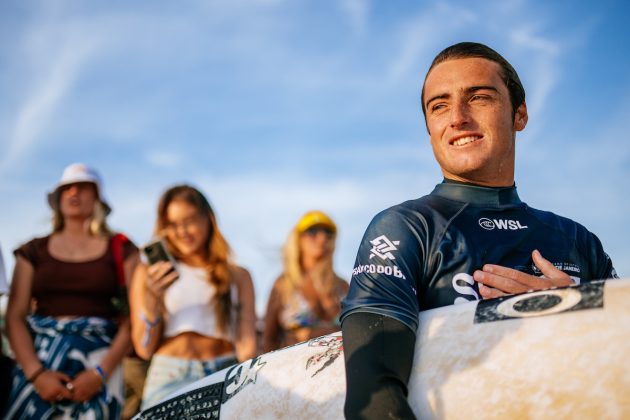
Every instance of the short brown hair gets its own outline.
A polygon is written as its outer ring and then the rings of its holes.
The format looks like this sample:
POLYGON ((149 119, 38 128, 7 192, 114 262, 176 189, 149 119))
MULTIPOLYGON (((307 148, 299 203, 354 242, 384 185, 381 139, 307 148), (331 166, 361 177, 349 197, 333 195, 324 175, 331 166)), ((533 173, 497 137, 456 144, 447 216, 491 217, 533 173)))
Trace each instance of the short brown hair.
POLYGON ((433 68, 439 64, 449 60, 469 58, 483 58, 497 63, 501 68, 501 75, 509 92, 513 115, 515 115, 517 109, 525 100, 525 91, 523 86, 517 73, 513 67, 506 59, 493 49, 481 43, 469 42, 462 42, 448 47, 441 51, 434 59, 425 77, 422 88, 421 98, 423 114, 426 121, 426 110, 424 102, 424 92, 427 77, 433 68))

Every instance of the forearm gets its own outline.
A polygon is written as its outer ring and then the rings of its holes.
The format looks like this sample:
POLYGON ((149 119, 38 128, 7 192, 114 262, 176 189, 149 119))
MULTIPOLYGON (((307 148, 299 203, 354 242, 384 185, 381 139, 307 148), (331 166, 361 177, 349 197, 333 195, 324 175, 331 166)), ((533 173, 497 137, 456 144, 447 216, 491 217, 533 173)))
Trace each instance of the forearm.
POLYGON ((27 378, 31 376, 35 372, 43 365, 38 358, 33 345, 33 339, 30 333, 24 318, 10 314, 8 311, 6 320, 7 324, 7 333, 9 341, 17 362, 22 368, 27 378))
POLYGON ((253 358, 256 354, 256 342, 255 335, 251 336, 243 337, 238 340, 235 345, 236 349, 236 354, 237 358, 240 362, 246 360, 253 358))
POLYGON ((263 352, 269 352, 278 349, 280 345, 280 342, 279 337, 277 333, 273 334, 268 333, 263 335, 263 352))
POLYGON ((386 316, 363 312, 356 312, 348 316, 344 321, 342 327, 346 368, 347 391, 344 412, 347 419, 415 418, 407 400, 407 385, 412 367, 415 339, 414 332, 397 320, 386 316))
POLYGON ((164 321, 161 314, 161 306, 159 302, 151 296, 146 296, 150 293, 145 291, 136 310, 132 310, 133 323, 132 324, 132 338, 134 346, 138 355, 145 359, 150 359, 153 354, 157 351, 161 342, 164 321))
POLYGON ((252 300, 248 302, 242 307, 238 322, 237 339, 235 343, 237 357, 239 361, 243 361, 252 358, 256 355, 256 315, 254 306, 253 295, 252 300))

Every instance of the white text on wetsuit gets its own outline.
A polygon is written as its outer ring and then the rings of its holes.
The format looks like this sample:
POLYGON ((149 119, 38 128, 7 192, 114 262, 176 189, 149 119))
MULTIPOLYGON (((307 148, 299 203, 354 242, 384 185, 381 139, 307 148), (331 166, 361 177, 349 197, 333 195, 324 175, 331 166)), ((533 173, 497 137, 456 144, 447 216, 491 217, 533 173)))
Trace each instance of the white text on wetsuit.
POLYGON ((359 265, 353 269, 353 276, 362 273, 380 274, 391 275, 401 279, 407 279, 397 266, 386 266, 371 264, 366 264, 364 265, 359 265))

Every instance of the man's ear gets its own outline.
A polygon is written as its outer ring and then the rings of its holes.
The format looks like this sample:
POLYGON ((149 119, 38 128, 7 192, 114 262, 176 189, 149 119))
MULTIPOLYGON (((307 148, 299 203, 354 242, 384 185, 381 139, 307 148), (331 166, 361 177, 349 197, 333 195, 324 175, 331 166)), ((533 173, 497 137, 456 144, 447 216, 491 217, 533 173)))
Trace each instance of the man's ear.
POLYGON ((515 131, 522 131, 525 127, 528 121, 527 107, 524 101, 517 109, 515 114, 514 121, 514 127, 515 131))

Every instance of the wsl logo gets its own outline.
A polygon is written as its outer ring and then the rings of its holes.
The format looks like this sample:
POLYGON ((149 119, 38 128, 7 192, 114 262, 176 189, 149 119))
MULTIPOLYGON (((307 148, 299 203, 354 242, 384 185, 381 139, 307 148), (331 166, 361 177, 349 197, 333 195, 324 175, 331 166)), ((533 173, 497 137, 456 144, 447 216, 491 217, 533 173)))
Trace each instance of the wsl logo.
POLYGON ((486 230, 494 230, 495 228, 501 230, 516 230, 527 229, 529 226, 522 226, 518 220, 502 219, 496 219, 480 218, 478 222, 481 227, 486 230))

